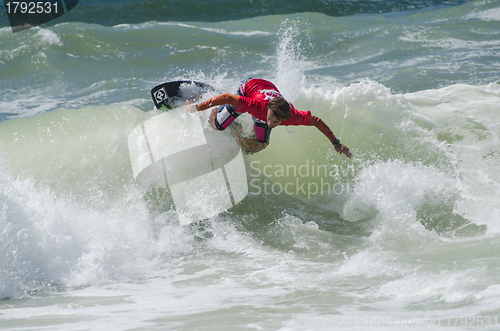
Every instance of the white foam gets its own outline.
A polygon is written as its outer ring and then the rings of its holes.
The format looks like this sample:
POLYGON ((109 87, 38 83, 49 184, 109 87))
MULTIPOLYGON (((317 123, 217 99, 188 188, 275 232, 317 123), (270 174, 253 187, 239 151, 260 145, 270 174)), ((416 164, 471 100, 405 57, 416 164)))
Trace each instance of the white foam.
POLYGON ((107 111, 84 109, 78 111, 60 110, 25 119, 15 119, 2 122, 4 136, 2 150, 5 161, 0 166, 0 253, 4 258, 0 262, 0 297, 18 297, 31 290, 49 290, 57 286, 79 286, 91 284, 104 284, 142 277, 166 256, 189 252, 193 238, 188 230, 177 225, 177 217, 169 211, 152 213, 142 192, 129 180, 131 172, 128 156, 120 145, 127 141, 120 135, 126 135, 135 122, 140 111, 127 105, 106 106, 107 111), (70 147, 72 138, 82 146, 72 149, 54 147, 58 142, 70 147), (40 125, 45 130, 31 130, 31 124, 40 125), (26 158, 39 157, 37 161, 22 161, 26 158), (37 139, 31 136, 35 131, 41 134, 37 139), (47 137, 41 132, 48 132, 57 136, 47 137), (115 169, 106 174, 107 165, 115 169), (4 169, 10 169, 17 174, 13 176, 4 169), (85 139, 94 137, 97 141, 91 142, 85 139), (15 147, 17 143, 24 144, 24 148, 15 147), (111 116, 98 119, 98 114, 111 116), (80 170, 75 170, 71 166, 82 166, 80 170), (77 129, 79 125, 85 126, 81 132, 77 129), (100 133, 94 135, 92 127, 100 133), (92 120, 83 119, 87 114, 92 120), (77 157, 72 152, 82 153, 77 157), (93 153, 86 149, 95 148, 93 153), (85 175, 85 169, 91 171, 85 175))
POLYGON ((482 11, 469 14, 466 17, 466 19, 479 19, 485 21, 500 21, 500 8, 492 8, 494 9, 490 9, 482 11))
POLYGON ((255 36, 267 36, 271 35, 271 33, 263 31, 256 30, 254 31, 228 31, 224 29, 210 28, 199 28, 202 30, 210 32, 214 32, 220 34, 235 35, 239 35, 248 37, 255 36))
POLYGON ((156 263, 162 263, 164 257, 189 252, 192 248, 193 237, 185 229, 175 224, 175 216, 167 212, 153 218, 140 193, 132 188, 125 198, 114 203, 110 201, 107 209, 103 210, 96 209, 81 203, 77 204, 69 199, 56 197, 49 189, 37 188, 32 180, 15 181, 2 174, 0 194, 1 207, 0 214, 1 240, 0 251, 2 255, 0 279, 0 297, 17 297, 30 290, 49 290, 53 286, 79 286, 91 284, 106 284, 144 276, 155 267, 156 263))
POLYGON ((41 37, 42 42, 52 45, 62 46, 63 44, 60 37, 54 32, 50 30, 46 29, 41 29, 37 32, 37 36, 41 37))
POLYGON ((497 198, 500 191, 500 177, 497 170, 497 165, 500 160, 500 118, 498 114, 500 99, 500 84, 491 84, 484 86, 471 86, 462 84, 450 86, 442 89, 424 91, 405 95, 416 111, 432 121, 434 125, 429 131, 435 135, 436 145, 440 146, 454 166, 454 176, 457 182, 457 186, 462 198, 457 202, 455 211, 478 224, 487 224, 490 231, 500 231, 500 225, 497 220, 500 209, 500 204, 497 198))
POLYGON ((409 220, 415 220, 416 213, 429 196, 440 196, 445 198, 450 196, 454 190, 453 183, 445 174, 441 173, 436 169, 432 167, 419 164, 406 164, 401 161, 389 161, 364 168, 361 172, 357 179, 356 188, 355 193, 351 195, 344 206, 343 215, 344 218, 355 222, 359 217, 356 211, 356 204, 363 203, 374 208, 386 218, 395 217, 402 215, 406 215, 409 220))

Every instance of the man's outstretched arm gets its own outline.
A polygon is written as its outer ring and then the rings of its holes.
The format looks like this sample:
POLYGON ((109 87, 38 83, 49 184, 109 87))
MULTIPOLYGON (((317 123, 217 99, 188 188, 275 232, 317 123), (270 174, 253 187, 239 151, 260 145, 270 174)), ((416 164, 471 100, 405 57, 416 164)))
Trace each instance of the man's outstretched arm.
POLYGON ((336 151, 340 153, 340 154, 344 154, 346 157, 351 158, 352 155, 350 151, 346 146, 341 144, 339 140, 338 140, 330 129, 321 119, 315 116, 311 116, 311 121, 309 125, 317 127, 331 142, 333 145, 336 151))
POLYGON ((226 94, 219 95, 199 104, 192 104, 188 101, 186 101, 186 107, 189 111, 193 113, 197 111, 202 111, 214 106, 229 104, 235 107, 237 107, 239 99, 239 96, 230 94, 231 93, 224 93, 226 94))

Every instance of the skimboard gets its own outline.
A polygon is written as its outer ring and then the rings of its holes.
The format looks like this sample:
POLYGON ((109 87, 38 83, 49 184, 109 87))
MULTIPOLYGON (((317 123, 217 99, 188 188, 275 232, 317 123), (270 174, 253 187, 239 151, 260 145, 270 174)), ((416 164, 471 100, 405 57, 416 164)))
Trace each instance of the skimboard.
POLYGON ((151 91, 151 96, 157 109, 171 109, 182 106, 187 99, 193 102, 197 101, 203 94, 214 90, 211 86, 205 83, 194 81, 182 80, 180 81, 174 81, 161 84, 154 87, 151 91))

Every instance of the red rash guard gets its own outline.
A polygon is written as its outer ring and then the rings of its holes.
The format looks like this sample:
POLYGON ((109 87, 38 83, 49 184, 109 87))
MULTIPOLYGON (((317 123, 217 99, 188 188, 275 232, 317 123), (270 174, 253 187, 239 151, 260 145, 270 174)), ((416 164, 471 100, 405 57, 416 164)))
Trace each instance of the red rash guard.
MULTIPOLYGON (((199 110, 204 110, 214 106, 229 104, 235 107, 237 112, 242 113, 248 113, 254 117, 263 121, 267 122, 268 103, 273 99, 277 97, 283 97, 274 84, 268 81, 260 79, 252 79, 241 87, 241 91, 247 96, 238 96, 227 93, 212 98, 198 105, 199 110)), ((291 117, 282 121, 280 125, 296 125, 315 126, 333 143, 336 139, 334 135, 327 125, 319 118, 311 115, 311 111, 300 111, 296 109, 290 103, 291 109, 291 117)))

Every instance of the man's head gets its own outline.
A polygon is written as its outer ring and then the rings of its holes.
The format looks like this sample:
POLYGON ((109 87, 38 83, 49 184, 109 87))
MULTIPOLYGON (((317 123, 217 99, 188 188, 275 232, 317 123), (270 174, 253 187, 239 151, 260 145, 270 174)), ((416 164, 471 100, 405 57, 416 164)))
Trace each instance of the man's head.
POLYGON ((267 123, 270 128, 273 128, 281 124, 282 121, 290 117, 291 117, 291 107, 289 103, 282 97, 278 97, 271 100, 268 106, 267 123))

